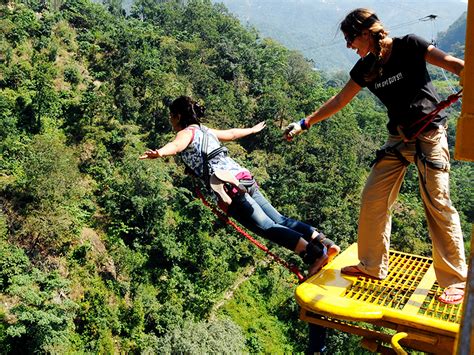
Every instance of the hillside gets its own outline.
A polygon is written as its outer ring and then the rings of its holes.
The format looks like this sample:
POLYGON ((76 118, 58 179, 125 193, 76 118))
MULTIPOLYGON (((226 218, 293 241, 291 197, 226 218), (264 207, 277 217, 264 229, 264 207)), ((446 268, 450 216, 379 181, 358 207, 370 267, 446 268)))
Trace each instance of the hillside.
MULTIPOLYGON (((222 223, 195 196, 195 183, 178 159, 138 160, 139 155, 148 148, 160 147, 174 138, 165 101, 183 94, 191 95, 206 107, 205 124, 215 128, 248 127, 266 120, 266 130, 227 145, 232 156, 254 174, 266 196, 283 213, 315 226, 344 248, 356 239, 360 194, 376 149, 385 141, 386 113, 377 100, 363 92, 337 115, 317 125, 290 144, 282 139, 282 127, 310 113, 339 89, 342 78, 315 71, 300 53, 243 26, 223 5, 206 0, 137 2, 127 16, 116 1, 108 1, 105 6, 86 0, 65 0, 51 3, 37 0, 0 4, 0 232, 0 353, 5 354, 51 353, 56 354, 168 354, 305 353, 308 327, 298 320, 298 307, 294 299, 295 277, 276 263, 262 262, 266 256, 222 223)), ((415 169, 409 170, 393 213, 392 247, 401 251, 430 256, 431 250, 415 169)), ((467 245, 474 216, 471 189, 472 164, 451 162, 451 197, 459 212, 467 245)), ((328 353, 344 353, 356 347, 358 339, 336 332, 328 340, 328 353)), ((302 269, 307 268, 294 253, 261 239, 272 251, 302 269)), ((452 150, 459 105, 450 108, 449 138, 452 150)), ((443 97, 455 81, 434 81, 443 97)))
POLYGON ((416 33, 430 40, 435 40, 438 32, 445 31, 466 11, 467 5, 465 1, 455 0, 439 1, 435 0, 395 1, 387 1, 321 0, 214 0, 224 4, 245 24, 256 27, 263 35, 274 38, 289 48, 301 51, 305 56, 313 61, 315 67, 324 71, 348 71, 357 58, 355 54, 345 48, 345 43, 338 29, 338 25, 348 11, 356 7, 368 7, 374 9, 387 27, 391 35, 396 36, 408 33, 416 33), (431 21, 423 18, 432 14, 438 15, 435 21, 431 21))
POLYGON ((466 28, 467 12, 464 12, 447 30, 442 32, 438 34, 437 41, 440 48, 457 56, 464 59, 464 50, 465 44, 466 28))

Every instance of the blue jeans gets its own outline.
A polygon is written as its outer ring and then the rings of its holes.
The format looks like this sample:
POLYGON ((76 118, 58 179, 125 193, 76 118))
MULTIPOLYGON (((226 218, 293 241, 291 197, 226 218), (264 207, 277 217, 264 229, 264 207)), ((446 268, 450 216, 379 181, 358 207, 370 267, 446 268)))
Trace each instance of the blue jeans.
POLYGON ((251 196, 247 193, 234 198, 228 210, 228 214, 248 229, 260 236, 288 249, 294 251, 300 238, 310 241, 315 228, 307 224, 287 217, 280 214, 260 192, 257 187, 251 196))

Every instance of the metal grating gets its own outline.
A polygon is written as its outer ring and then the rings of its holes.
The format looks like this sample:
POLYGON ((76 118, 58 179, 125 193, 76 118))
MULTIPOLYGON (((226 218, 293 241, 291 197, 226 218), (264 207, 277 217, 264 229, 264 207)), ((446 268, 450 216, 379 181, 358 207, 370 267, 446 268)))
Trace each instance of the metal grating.
POLYGON ((462 304, 456 305, 450 305, 442 303, 437 301, 437 297, 442 293, 443 289, 435 282, 430 290, 421 307, 420 308, 418 313, 429 317, 438 319, 454 323, 460 323, 462 310, 462 304))
POLYGON ((387 278, 383 280, 376 280, 364 277, 358 277, 355 283, 347 290, 343 296, 349 298, 382 306, 397 309, 402 309, 406 304, 417 287, 419 283, 432 263, 432 259, 403 253, 390 250, 389 261, 390 266, 387 278))

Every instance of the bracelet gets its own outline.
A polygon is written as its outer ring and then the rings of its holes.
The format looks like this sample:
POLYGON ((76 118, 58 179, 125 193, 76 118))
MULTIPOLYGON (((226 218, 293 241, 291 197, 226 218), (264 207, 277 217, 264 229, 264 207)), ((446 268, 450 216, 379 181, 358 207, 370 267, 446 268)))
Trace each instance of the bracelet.
POLYGON ((306 123, 306 118, 302 118, 304 119, 301 119, 299 123, 301 127, 302 130, 307 130, 311 127, 306 123))

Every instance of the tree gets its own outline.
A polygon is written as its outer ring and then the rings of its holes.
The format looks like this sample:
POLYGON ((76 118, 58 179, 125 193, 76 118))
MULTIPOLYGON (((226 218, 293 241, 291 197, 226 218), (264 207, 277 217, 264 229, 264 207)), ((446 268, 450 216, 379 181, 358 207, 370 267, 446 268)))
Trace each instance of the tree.
POLYGON ((64 139, 58 131, 35 136, 24 152, 17 152, 22 162, 22 174, 18 176, 12 188, 15 204, 20 215, 18 217, 21 222, 18 230, 11 232, 16 242, 28 247, 31 253, 46 253, 61 254, 78 233, 82 218, 81 199, 85 191, 81 186, 81 180, 72 149, 64 146, 64 139))

